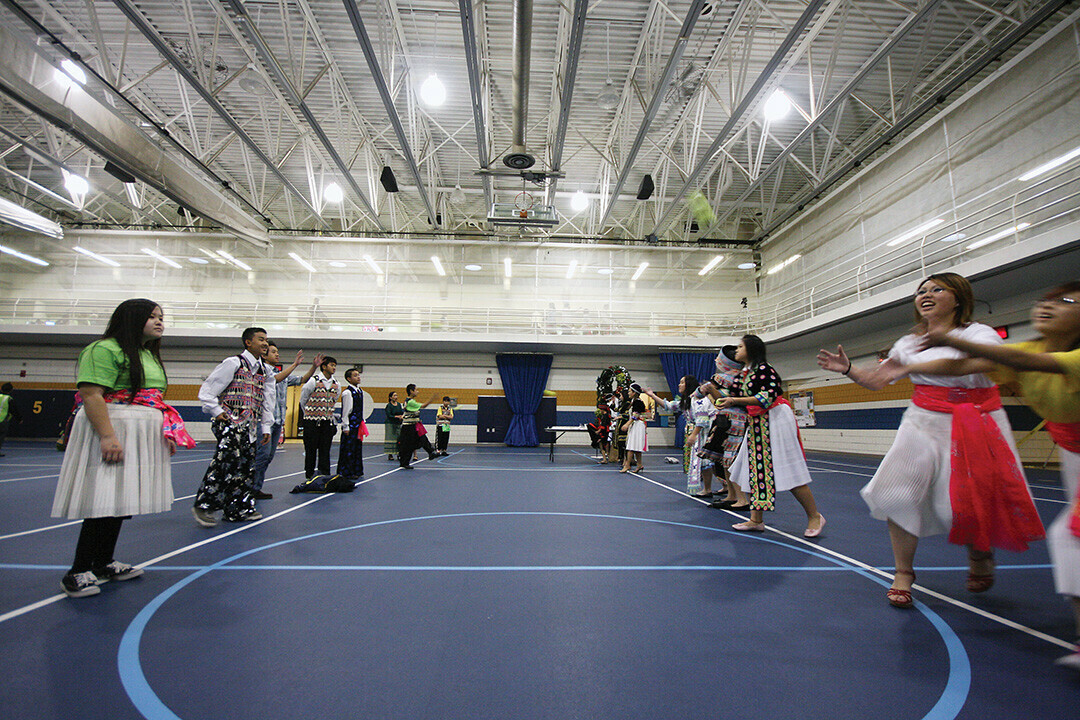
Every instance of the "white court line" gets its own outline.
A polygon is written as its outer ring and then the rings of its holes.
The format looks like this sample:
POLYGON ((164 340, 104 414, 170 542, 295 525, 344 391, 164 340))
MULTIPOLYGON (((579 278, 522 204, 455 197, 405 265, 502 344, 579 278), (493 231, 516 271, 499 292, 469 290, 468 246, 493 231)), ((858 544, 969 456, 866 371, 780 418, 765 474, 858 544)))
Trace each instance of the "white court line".
MULTIPOLYGON (((1075 650, 1075 644, 1049 635, 951 597, 914 583, 913 588, 927 595, 997 623, 1068 650, 1075 650)), ((861 561, 802 538, 766 525, 766 530, 793 542, 812 548, 817 552, 829 555, 868 572, 873 573, 891 582, 893 575, 861 561)), ((634 476, 687 498, 707 505, 706 501, 692 496, 684 492, 651 480, 635 473, 628 473, 634 476)), ((722 510, 734 517, 745 520, 743 516, 728 510, 722 510)))
MULTIPOLYGON (((210 544, 268 522, 335 495, 335 492, 317 496, 307 501, 256 521, 245 522, 236 528, 164 554, 134 566, 140 568, 145 568, 197 548, 210 544)), ((64 592, 0 615, 0 623, 4 622, 68 598, 64 592)), ((398 471, 401 467, 397 467, 371 478, 360 481, 355 485, 361 485, 386 476, 398 471)), ((420 460, 416 462, 425 462, 420 460)))
MULTIPOLYGON (((11 478, 0 480, 0 484, 30 480, 57 478, 59 477, 59 466, 56 467, 57 472, 51 474, 38 476, 15 478, 11 478)), ((178 460, 171 462, 172 465, 187 464, 197 462, 207 462, 212 458, 212 454, 202 458, 197 458, 185 460, 178 460)))
MULTIPOLYGON (((29 535, 51 530, 58 529, 81 523, 82 519, 78 519, 68 522, 51 525, 25 531, 4 535, 0 535, 0 540, 29 535)), ((303 469, 295 472, 269 478, 269 482, 290 477, 302 473, 303 469)), ((185 496, 178 496, 174 497, 173 502, 191 499, 195 497, 196 493, 185 496)), ((382 454, 363 458, 366 460, 381 456, 382 454)))

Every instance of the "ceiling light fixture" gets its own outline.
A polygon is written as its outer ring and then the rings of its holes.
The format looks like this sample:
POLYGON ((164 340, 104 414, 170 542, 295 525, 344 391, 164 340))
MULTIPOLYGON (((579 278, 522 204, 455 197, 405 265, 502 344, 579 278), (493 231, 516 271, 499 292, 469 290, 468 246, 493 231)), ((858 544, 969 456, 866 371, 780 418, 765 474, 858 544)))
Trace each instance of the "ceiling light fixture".
POLYGON ((342 202, 343 198, 343 189, 335 182, 331 182, 323 189, 323 200, 326 202, 336 204, 342 202))
POLYGON ((214 253, 210 251, 200 247, 198 250, 216 262, 220 264, 226 264, 226 260, 214 253))
POLYGON ((976 241, 966 246, 966 250, 972 250, 986 245, 1015 233, 1030 226, 1030 223, 1023 222, 976 241))
POLYGON ((585 210, 589 207, 589 200, 583 191, 579 190, 571 197, 571 208, 576 212, 581 212, 585 210))
POLYGON ((801 258, 801 254, 796 254, 792 256, 774 266, 767 271, 767 275, 773 275, 794 262, 800 258, 801 258))
POLYGON ((736 268, 744 270, 752 269, 756 269, 756 262, 745 262, 739 264, 736 268))
POLYGON ((941 238, 938 242, 953 242, 962 240, 967 237, 966 233, 960 232, 956 232, 941 238))
POLYGON ((63 227, 55 222, 23 207, 5 198, 0 197, 0 222, 22 229, 42 234, 55 239, 63 239, 63 227))
POLYGON ((607 79, 604 87, 597 97, 597 106, 604 110, 612 110, 616 108, 620 101, 621 97, 611 78, 610 65, 610 23, 605 25, 606 41, 605 45, 606 59, 606 69, 607 79))
POLYGON ((289 252, 288 255, 296 262, 304 268, 311 273, 316 273, 318 272, 315 267, 306 260, 294 252, 289 252))
POLYGON ((460 183, 457 183, 449 196, 450 202, 457 205, 463 204, 467 200, 465 192, 460 185, 460 183))
POLYGON ((101 263, 114 267, 120 267, 120 264, 116 261, 93 252, 79 246, 75 246, 73 250, 81 254, 91 258, 101 263))
POLYGON ((464 266, 466 270, 473 272, 480 271, 482 268, 482 266, 477 264, 469 264, 464 266))
POLYGON ((223 250, 219 250, 218 253, 220 255, 228 261, 241 269, 249 272, 253 269, 250 266, 236 258, 229 253, 223 250))
POLYGON ((904 242, 920 236, 924 234, 935 227, 944 223, 943 219, 938 218, 917 227, 901 235, 886 243, 886 246, 891 247, 898 245, 904 242))
POLYGON ((578 264, 577 260, 571 260, 568 266, 566 275, 566 279, 571 279, 576 269, 578 264))
POLYGON ((337 268, 346 268, 346 263, 339 261, 329 261, 329 266, 337 268))
POLYGON ((503 262, 504 266, 504 275, 507 279, 512 277, 512 263, 511 258, 505 258, 503 262))
POLYGON ((720 263, 724 258, 723 254, 715 256, 698 272, 699 276, 704 276, 720 263))
POLYGON ((363 259, 372 269, 377 275, 382 275, 383 271, 379 265, 374 261, 370 255, 364 255, 363 259))
POLYGON ((446 272, 438 256, 434 255, 430 258, 439 276, 446 276, 446 272))
POLYGON ((87 180, 81 176, 64 170, 64 185, 66 189, 74 195, 84 196, 89 190, 89 184, 87 180))
POLYGON ((1037 167, 1018 177, 1019 181, 1026 182, 1038 176, 1046 173, 1064 164, 1077 157, 1080 157, 1080 147, 1078 147, 1057 158, 1037 167))
POLYGON ((205 265, 209 264, 209 260, 205 258, 199 257, 188 257, 189 262, 200 265, 205 265))
POLYGON ((3 245, 0 245, 0 253, 7 254, 37 265, 45 267, 49 267, 50 263, 30 255, 18 251, 3 245))
POLYGON ((641 262, 637 269, 631 278, 631 281, 637 281, 642 275, 645 270, 649 264, 648 262, 641 262))
POLYGON ((601 268, 596 271, 599 274, 607 276, 612 275, 614 271, 612 268, 601 268))
POLYGON ((446 99, 446 88, 435 72, 431 72, 420 86, 420 99, 427 105, 431 107, 438 107, 444 104, 446 99))
POLYGON ((71 59, 65 59, 61 61, 61 68, 56 70, 54 75, 56 79, 65 85, 70 85, 70 81, 74 80, 80 85, 85 85, 87 81, 86 75, 82 68, 71 59))
POLYGON ((142 248, 141 252, 162 262, 165 264, 177 269, 182 269, 182 265, 162 255, 153 249, 147 248, 142 248))
POLYGON ((791 101, 785 93, 781 90, 776 90, 765 103, 763 110, 763 114, 766 120, 770 122, 774 122, 779 120, 786 116, 791 109, 792 105, 791 101))

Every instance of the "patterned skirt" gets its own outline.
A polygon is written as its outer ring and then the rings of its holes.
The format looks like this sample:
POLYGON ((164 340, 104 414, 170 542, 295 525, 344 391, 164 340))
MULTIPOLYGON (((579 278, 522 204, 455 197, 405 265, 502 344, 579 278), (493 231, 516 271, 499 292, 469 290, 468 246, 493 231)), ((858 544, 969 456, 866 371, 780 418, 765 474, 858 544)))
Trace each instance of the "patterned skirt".
POLYGON ((781 404, 770 409, 767 414, 749 422, 737 455, 730 468, 730 479, 751 495, 751 506, 755 509, 772 510, 777 492, 789 490, 810 483, 812 479, 809 473, 802 447, 799 441, 794 413, 789 406, 781 404))
POLYGON ((51 515, 70 519, 123 516, 170 511, 173 500, 170 453, 162 429, 162 411, 145 406, 110 403, 105 406, 124 453, 124 460, 119 463, 102 463, 100 441, 82 407, 74 418, 68 444, 62 464, 51 515))
POLYGON ((401 427, 399 423, 394 423, 388 422, 383 424, 385 429, 383 448, 383 452, 388 455, 393 455, 397 453, 397 445, 401 427))

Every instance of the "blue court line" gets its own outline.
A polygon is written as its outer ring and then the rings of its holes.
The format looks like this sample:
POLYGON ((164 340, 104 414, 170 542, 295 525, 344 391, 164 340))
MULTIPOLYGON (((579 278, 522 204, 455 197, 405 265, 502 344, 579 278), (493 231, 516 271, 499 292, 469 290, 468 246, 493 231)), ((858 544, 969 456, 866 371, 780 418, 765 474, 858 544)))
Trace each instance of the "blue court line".
MULTIPOLYGON (((147 720, 182 720, 161 701, 150 686, 142 669, 139 647, 148 623, 160 607, 182 589, 215 570, 222 569, 234 561, 267 550, 304 540, 375 527, 428 520, 508 516, 567 517, 618 520, 696 529, 729 535, 754 542, 765 542, 814 557, 843 569, 847 569, 883 587, 890 587, 886 581, 857 566, 850 566, 835 558, 810 549, 762 536, 751 536, 732 530, 657 519, 599 514, 559 512, 515 511, 511 512, 480 512, 422 516, 379 521, 323 531, 287 539, 244 551, 202 568, 168 588, 148 603, 135 617, 124 632, 118 648, 117 665, 122 684, 136 708, 147 720)), ((944 642, 949 660, 948 679, 939 700, 921 720, 954 720, 964 705, 970 689, 971 666, 962 643, 951 627, 932 610, 920 601, 915 601, 915 608, 930 621, 944 642)))
MULTIPOLYGON (((308 571, 320 570, 337 571, 566 571, 592 570, 601 571, 679 571, 683 570, 726 571, 810 571, 847 572, 851 568, 844 566, 759 566, 737 565, 673 565, 651 566, 621 565, 560 565, 538 566, 422 566, 400 565, 230 565, 216 568, 220 571, 257 571, 262 570, 285 571, 301 570, 308 571)), ((53 572, 69 570, 69 565, 0 563, 0 570, 37 570, 53 572)), ((143 568, 146 572, 169 571, 194 572, 205 569, 205 565, 156 565, 143 568)), ((1045 570, 1053 568, 1051 564, 1032 564, 1028 565, 997 565, 996 570, 1045 570)), ((946 567, 942 566, 928 567, 918 566, 918 572, 967 572, 968 566, 946 567)), ((883 572, 892 572, 891 566, 874 568, 883 572)))

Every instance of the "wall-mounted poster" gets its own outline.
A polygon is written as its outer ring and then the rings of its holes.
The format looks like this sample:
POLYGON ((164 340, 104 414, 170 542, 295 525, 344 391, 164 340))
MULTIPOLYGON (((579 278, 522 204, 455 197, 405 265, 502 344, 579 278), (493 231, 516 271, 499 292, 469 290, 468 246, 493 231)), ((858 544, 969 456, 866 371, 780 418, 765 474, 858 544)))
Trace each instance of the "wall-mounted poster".
POLYGON ((816 423, 814 413, 814 400, 812 391, 792 392, 789 397, 795 416, 798 427, 813 427, 816 423))

